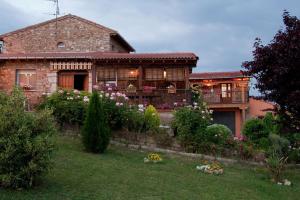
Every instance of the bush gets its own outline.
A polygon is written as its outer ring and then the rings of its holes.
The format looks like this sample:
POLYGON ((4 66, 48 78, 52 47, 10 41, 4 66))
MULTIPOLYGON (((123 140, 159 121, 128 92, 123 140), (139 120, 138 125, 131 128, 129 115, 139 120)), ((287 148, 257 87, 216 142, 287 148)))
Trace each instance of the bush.
POLYGON ((1 105, 0 103, 0 186, 12 188, 29 188, 37 184, 40 177, 46 173, 51 167, 51 159, 54 149, 54 144, 51 136, 53 136, 56 132, 54 121, 49 110, 41 111, 43 112, 33 113, 25 112, 23 107, 25 99, 22 93, 19 89, 14 89, 14 90, 10 97, 2 94, 0 96, 1 105))
POLYGON ((211 142, 215 144, 220 146, 224 146, 226 143, 229 137, 232 136, 232 132, 231 131, 227 126, 219 124, 214 124, 207 127, 205 133, 206 133, 206 137, 205 140, 209 142, 211 142))
POLYGON ((288 150, 288 148, 290 144, 290 142, 286 139, 276 134, 270 134, 269 137, 270 143, 271 145, 269 149, 269 152, 274 152, 279 155, 282 156, 287 156, 288 150))
POLYGON ((191 107, 185 107, 177 110, 174 114, 174 118, 172 122, 172 127, 177 135, 183 146, 187 148, 191 148, 192 152, 197 150, 197 146, 202 138, 202 134, 205 134, 206 127, 209 125, 211 120, 209 112, 206 110, 200 110, 199 108, 191 107))
POLYGON ((75 90, 58 90, 58 91, 54 93, 49 96, 44 98, 43 102, 40 104, 38 108, 41 109, 49 108, 53 110, 53 114, 55 118, 60 125, 61 127, 65 124, 78 125, 82 125, 84 121, 87 107, 87 104, 89 100, 89 94, 86 92, 82 92, 75 90))
POLYGON ((274 152, 266 159, 267 167, 269 171, 273 181, 277 183, 283 181, 283 174, 285 166, 286 163, 288 158, 286 157, 282 157, 276 152, 274 152))
POLYGON ((266 131, 263 121, 260 119, 249 119, 251 120, 247 120, 245 123, 242 131, 244 135, 246 135, 248 139, 249 139, 255 143, 257 144, 261 138, 267 138, 270 132, 266 131))
POLYGON ((159 127, 160 123, 160 118, 157 111, 154 106, 150 105, 146 108, 144 116, 145 118, 145 127, 147 131, 158 132, 159 127))
POLYGON ((107 114, 104 109, 104 105, 102 100, 100 100, 99 95, 97 92, 93 92, 88 108, 87 115, 84 124, 82 135, 82 140, 86 150, 90 152, 97 153, 103 153, 106 149, 109 143, 110 137, 110 129, 108 125, 107 116, 107 114))
POLYGON ((137 132, 135 133, 140 133, 144 131, 145 130, 144 125, 145 122, 144 113, 135 108, 132 108, 127 110, 125 115, 126 115, 125 119, 124 124, 128 131, 137 132))

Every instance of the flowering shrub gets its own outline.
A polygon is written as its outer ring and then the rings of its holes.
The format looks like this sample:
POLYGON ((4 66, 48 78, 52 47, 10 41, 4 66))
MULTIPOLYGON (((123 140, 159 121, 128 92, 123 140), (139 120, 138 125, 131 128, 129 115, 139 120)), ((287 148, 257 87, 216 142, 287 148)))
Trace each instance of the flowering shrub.
POLYGON ((160 155, 156 153, 150 153, 145 159, 144 157, 144 162, 147 163, 151 162, 154 163, 162 162, 162 159, 160 155))
POLYGON ((225 145, 228 138, 232 136, 232 132, 231 131, 227 126, 219 124, 214 124, 209 126, 208 126, 205 131, 206 134, 206 138, 205 136, 207 142, 211 142, 217 145, 223 146, 225 145))
POLYGON ((212 120, 211 115, 212 111, 208 110, 206 105, 200 95, 198 101, 194 102, 192 106, 188 106, 181 108, 177 109, 174 114, 174 118, 172 122, 172 127, 183 145, 188 151, 197 151, 197 146, 201 143, 202 137, 205 133, 206 127, 210 124, 212 120))
POLYGON ((129 108, 128 105, 128 97, 123 93, 111 91, 109 87, 106 91, 99 91, 99 96, 102 100, 104 105, 104 109, 107 114, 108 118, 108 122, 110 126, 113 130, 117 130, 120 129, 125 126, 126 118, 127 112, 129 108))
POLYGON ((58 90, 58 91, 45 98, 41 104, 40 103, 39 109, 43 109, 48 108, 53 110, 53 114, 58 123, 62 126, 66 123, 74 125, 76 124, 81 126, 84 120, 90 94, 86 92, 82 92, 77 90, 58 90))

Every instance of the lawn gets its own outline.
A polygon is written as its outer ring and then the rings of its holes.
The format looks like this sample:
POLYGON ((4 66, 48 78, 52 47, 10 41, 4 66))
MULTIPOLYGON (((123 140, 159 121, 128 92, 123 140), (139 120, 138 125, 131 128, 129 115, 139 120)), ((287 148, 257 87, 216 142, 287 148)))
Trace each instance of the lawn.
POLYGON ((31 200, 32 199, 53 199, 57 200, 70 199, 102 199, 107 200, 124 199, 151 200, 168 199, 172 200, 177 199, 183 200, 216 199, 249 199, 253 200, 257 199, 261 199, 265 200, 270 199, 299 199, 300 191, 300 170, 288 170, 287 177, 295 184, 291 187, 278 186, 269 182, 264 170, 260 169, 237 165, 225 167, 225 174, 221 176, 207 175, 194 170, 198 161, 180 157, 171 157, 164 155, 164 163, 158 164, 144 164, 143 159, 147 153, 114 146, 109 148, 108 153, 101 155, 96 155, 83 152, 82 147, 79 140, 69 137, 58 137, 58 150, 55 156, 55 163, 54 168, 49 175, 46 176, 41 186, 27 191, 16 191, 0 189, 0 200, 12 199, 16 200, 21 199, 31 200))

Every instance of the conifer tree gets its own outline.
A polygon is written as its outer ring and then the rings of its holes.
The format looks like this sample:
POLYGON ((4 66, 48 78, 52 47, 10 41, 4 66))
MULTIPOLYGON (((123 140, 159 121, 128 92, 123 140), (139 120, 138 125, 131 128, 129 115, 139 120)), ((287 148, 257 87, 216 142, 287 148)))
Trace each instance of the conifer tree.
POLYGON ((103 101, 99 98, 99 96, 97 92, 93 92, 93 93, 90 100, 86 117, 82 133, 82 140, 85 148, 88 152, 99 153, 103 153, 106 149, 109 143, 110 137, 110 129, 107 122, 107 115, 105 111, 104 110, 104 105, 103 101))

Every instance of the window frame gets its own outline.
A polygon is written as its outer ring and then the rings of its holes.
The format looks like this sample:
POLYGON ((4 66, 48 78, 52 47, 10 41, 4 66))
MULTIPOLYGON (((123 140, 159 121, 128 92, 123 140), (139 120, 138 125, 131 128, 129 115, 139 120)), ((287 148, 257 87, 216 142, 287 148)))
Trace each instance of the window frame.
POLYGON ((36 91, 37 89, 37 70, 35 69, 16 69, 16 79, 15 84, 20 87, 28 91, 36 91), (30 80, 27 76, 27 75, 32 74, 29 76, 34 75, 35 75, 35 82, 34 86, 30 89, 25 89, 24 86, 20 85, 20 79, 19 75, 23 75, 22 74, 26 76, 27 79, 27 84, 30 85, 30 80), (29 72, 30 72, 30 71, 35 73, 27 73, 29 72), (25 73, 26 71, 28 72, 26 73, 25 73))

